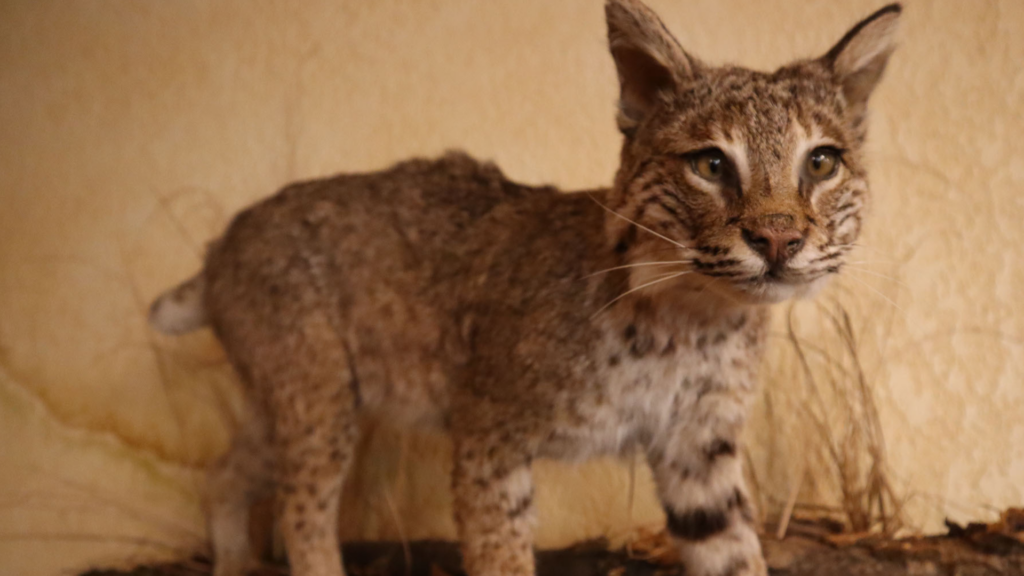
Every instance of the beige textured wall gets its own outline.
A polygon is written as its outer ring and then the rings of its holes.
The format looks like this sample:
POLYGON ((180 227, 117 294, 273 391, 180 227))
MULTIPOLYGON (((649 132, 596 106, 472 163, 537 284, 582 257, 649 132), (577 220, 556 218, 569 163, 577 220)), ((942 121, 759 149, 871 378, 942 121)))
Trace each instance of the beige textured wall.
MULTIPOLYGON (((232 212, 293 179, 382 167, 400 158, 458 147, 497 161, 514 179, 573 188, 606 184, 614 173, 618 142, 612 118, 615 84, 598 0, 421 1, 77 1, 0 1, 0 515, 0 573, 53 575, 60 569, 166 555, 194 547, 204 538, 197 467, 223 449, 238 397, 210 334, 160 341, 147 332, 141 311, 152 295, 197 269, 201 248, 232 212)), ((855 268, 819 301, 840 300, 852 313, 869 382, 877 398, 893 476, 914 526, 936 530, 944 517, 988 518, 997 507, 1024 503, 1024 318, 1017 305, 1024 243, 1024 2, 908 0, 902 46, 876 99, 872 138, 876 211, 855 268)), ((834 1, 651 0, 688 49, 713 62, 737 62, 764 68, 823 51, 856 20, 879 6, 878 0, 834 1)), ((394 538, 399 534, 393 508, 407 537, 450 536, 444 440, 379 431, 366 440, 367 458, 349 486, 347 535, 394 538)), ((780 337, 752 434, 752 457, 768 515, 796 485, 803 501, 834 502, 836 489, 805 447, 820 445, 822 431, 811 423, 806 384, 780 337)), ((644 470, 638 469, 635 503, 630 507, 628 468, 606 460, 581 466, 539 465, 540 544, 554 547, 595 535, 623 536, 632 527, 660 522, 644 470)), ((801 333, 824 346, 833 341, 814 302, 797 306, 801 333)), ((828 417, 842 429, 843 415, 828 417)))

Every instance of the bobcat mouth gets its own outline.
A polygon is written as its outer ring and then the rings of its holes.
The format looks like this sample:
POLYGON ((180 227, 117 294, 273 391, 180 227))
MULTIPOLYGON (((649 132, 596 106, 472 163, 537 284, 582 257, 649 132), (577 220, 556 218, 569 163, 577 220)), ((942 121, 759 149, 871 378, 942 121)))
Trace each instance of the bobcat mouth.
POLYGON ((701 275, 709 278, 714 282, 723 282, 727 285, 731 285, 740 291, 749 293, 758 292, 771 287, 798 287, 807 283, 806 279, 800 274, 795 274, 790 267, 768 267, 757 273, 752 275, 750 270, 743 270, 729 269, 741 264, 739 260, 727 260, 713 263, 696 262, 695 271, 701 275))
POLYGON ((767 267, 761 272, 752 276, 749 271, 733 269, 738 265, 742 265, 739 260, 727 259, 716 262, 708 262, 694 261, 694 270, 702 275, 718 280, 722 280, 740 285, 757 284, 772 284, 799 285, 805 282, 802 275, 795 273, 789 266, 767 267))
POLYGON ((803 275, 795 272, 791 269, 787 268, 784 269, 770 268, 761 274, 750 278, 748 282, 755 286, 761 285, 768 286, 789 286, 796 287, 808 284, 811 280, 807 278, 803 275))
POLYGON ((817 293, 824 285, 824 280, 832 275, 833 268, 821 271, 796 270, 788 267, 783 269, 768 269, 756 275, 735 279, 733 283, 734 290, 753 303, 758 304, 773 304, 796 298, 803 298, 817 293))
POLYGON ((789 269, 769 268, 761 277, 763 282, 770 283, 793 285, 804 284, 804 278, 794 276, 789 269))

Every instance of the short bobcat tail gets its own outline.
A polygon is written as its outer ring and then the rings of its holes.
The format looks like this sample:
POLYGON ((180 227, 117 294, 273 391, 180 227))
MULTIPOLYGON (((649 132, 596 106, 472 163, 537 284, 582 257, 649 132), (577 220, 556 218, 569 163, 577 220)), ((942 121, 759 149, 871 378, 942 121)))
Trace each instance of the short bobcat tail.
POLYGON ((148 319, 151 326, 158 331, 165 334, 174 335, 181 334, 199 329, 208 324, 208 318, 204 301, 205 282, 202 272, 159 296, 150 307, 148 319))

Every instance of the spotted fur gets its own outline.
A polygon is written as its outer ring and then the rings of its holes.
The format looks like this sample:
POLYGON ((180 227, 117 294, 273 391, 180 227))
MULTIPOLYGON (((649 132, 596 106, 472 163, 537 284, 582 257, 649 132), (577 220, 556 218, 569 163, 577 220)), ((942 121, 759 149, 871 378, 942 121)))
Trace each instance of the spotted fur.
POLYGON ((249 413, 229 452, 209 470, 210 520, 218 576, 238 576, 250 562, 246 532, 248 505, 258 494, 275 489, 292 572, 300 576, 339 576, 344 572, 336 539, 339 495, 357 440, 360 414, 443 425, 455 443, 452 487, 465 568, 470 576, 528 576, 534 574, 532 461, 540 456, 576 460, 638 450, 645 454, 689 576, 766 575, 738 455, 771 303, 809 293, 840 270, 857 237, 869 191, 862 157, 867 99, 891 54, 899 6, 886 7, 855 27, 827 55, 766 73, 735 67, 711 67, 686 53, 657 17, 637 0, 608 0, 608 39, 621 84, 618 124, 623 133, 621 163, 612 189, 569 194, 512 183, 495 167, 454 152, 438 160, 411 160, 387 170, 295 184, 238 214, 209 252, 202 274, 155 302, 151 319, 160 330, 176 332, 210 323, 247 390, 249 413), (830 178, 808 178, 805 165, 819 145, 841 151, 841 163, 830 178), (729 176, 702 177, 698 162, 712 150, 729 176))

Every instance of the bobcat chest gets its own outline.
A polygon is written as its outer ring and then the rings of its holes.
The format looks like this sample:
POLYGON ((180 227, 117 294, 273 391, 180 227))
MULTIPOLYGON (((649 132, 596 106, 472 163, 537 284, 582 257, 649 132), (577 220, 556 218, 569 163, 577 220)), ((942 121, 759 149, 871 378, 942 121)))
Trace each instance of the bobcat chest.
POLYGON ((667 327, 632 323, 605 331, 601 340, 594 348, 593 362, 596 367, 591 394, 576 398, 567 410, 568 416, 556 427, 545 447, 546 453, 563 457, 584 458, 599 454, 621 453, 664 433, 688 419, 696 418, 698 402, 710 395, 729 395, 747 398, 753 390, 761 335, 758 324, 743 318, 708 326, 667 327))

